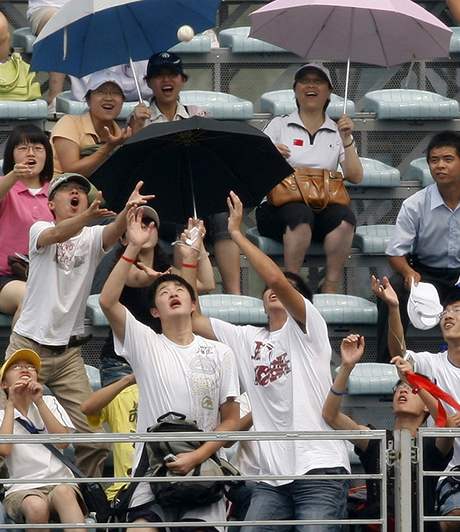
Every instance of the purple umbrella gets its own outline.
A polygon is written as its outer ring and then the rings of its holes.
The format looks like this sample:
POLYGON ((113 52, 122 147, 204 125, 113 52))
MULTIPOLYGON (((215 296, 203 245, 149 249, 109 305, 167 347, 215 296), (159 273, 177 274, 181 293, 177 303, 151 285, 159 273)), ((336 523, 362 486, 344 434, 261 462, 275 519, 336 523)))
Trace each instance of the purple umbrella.
POLYGON ((309 60, 313 59, 343 61, 347 61, 347 71, 345 91, 345 106, 347 102, 350 61, 385 66, 391 66, 418 59, 427 59, 448 56, 452 31, 432 14, 411 0, 274 0, 251 14, 251 36, 279 46, 309 60))

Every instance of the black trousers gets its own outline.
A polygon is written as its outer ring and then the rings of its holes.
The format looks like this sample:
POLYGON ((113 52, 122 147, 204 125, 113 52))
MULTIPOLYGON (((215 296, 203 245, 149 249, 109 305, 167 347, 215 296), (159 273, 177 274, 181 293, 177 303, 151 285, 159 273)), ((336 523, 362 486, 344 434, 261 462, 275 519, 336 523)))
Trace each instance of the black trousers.
MULTIPOLYGON (((426 266, 415 260, 412 260, 411 267, 421 275, 421 281, 433 284, 437 290, 442 304, 451 291, 459 289, 454 286, 460 275, 460 269, 434 268, 426 266)), ((387 340, 388 332, 388 309, 386 304, 379 299, 377 303, 378 309, 377 336, 377 362, 388 363, 390 359, 387 340)), ((407 304, 410 292, 404 287, 404 279, 400 274, 396 273, 390 277, 390 282, 398 296, 399 300, 399 306, 402 324, 405 332, 410 321, 407 314, 407 304)))

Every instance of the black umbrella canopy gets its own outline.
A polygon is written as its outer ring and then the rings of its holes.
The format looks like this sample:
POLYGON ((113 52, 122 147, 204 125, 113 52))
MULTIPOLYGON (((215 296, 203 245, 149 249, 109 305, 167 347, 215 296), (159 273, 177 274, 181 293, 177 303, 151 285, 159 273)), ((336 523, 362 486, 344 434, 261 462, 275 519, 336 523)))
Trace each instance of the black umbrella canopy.
POLYGON ((109 207, 117 211, 121 210, 136 182, 144 180, 143 192, 155 194, 154 205, 163 219, 181 223, 194 214, 193 197, 195 198, 197 215, 201 217, 227 210, 226 199, 231 189, 239 196, 246 207, 254 207, 278 183, 294 171, 279 153, 269 138, 261 131, 243 122, 221 121, 200 117, 193 117, 189 119, 159 124, 151 124, 132 137, 105 161, 92 176, 92 183, 101 190, 109 207))

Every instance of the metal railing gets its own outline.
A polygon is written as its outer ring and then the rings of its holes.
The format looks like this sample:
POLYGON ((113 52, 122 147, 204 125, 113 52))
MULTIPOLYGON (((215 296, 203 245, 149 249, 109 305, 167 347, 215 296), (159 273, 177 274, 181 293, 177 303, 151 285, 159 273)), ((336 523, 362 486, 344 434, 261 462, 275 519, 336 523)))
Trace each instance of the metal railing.
MULTIPOLYGON (((387 530, 387 478, 386 471, 388 455, 386 441, 386 432, 382 430, 362 430, 364 431, 282 432, 260 432, 178 433, 152 433, 120 434, 116 433, 94 434, 72 433, 74 434, 1 435, 0 443, 27 444, 35 444, 50 443, 54 444, 71 443, 87 443, 98 442, 113 443, 122 442, 137 443, 153 441, 259 441, 334 440, 379 440, 380 470, 376 474, 287 475, 242 475, 241 479, 254 481, 271 480, 365 480, 372 479, 380 482, 380 517, 373 519, 360 519, 296 520, 216 521, 200 522, 200 527, 223 527, 230 526, 305 525, 323 525, 330 524, 353 525, 376 524, 381 525, 383 531, 387 530)), ((145 528, 145 523, 115 523, 75 523, 27 524, 27 528, 49 528, 53 529, 72 528, 92 529, 119 528, 145 528)), ((87 483, 94 482, 108 483, 117 482, 150 482, 152 477, 138 477, 50 478, 43 479, 43 484, 87 483)), ((215 476, 185 476, 180 479, 185 482, 226 481, 229 477, 215 476)), ((192 528, 197 526, 196 521, 154 523, 157 528, 176 527, 192 528)), ((37 484, 37 479, 21 479, 9 478, 4 481, 8 484, 37 484)), ((11 529, 25 528, 23 524, 0 524, 0 528, 11 529)), ((171 477, 155 477, 155 482, 171 482, 171 477)))

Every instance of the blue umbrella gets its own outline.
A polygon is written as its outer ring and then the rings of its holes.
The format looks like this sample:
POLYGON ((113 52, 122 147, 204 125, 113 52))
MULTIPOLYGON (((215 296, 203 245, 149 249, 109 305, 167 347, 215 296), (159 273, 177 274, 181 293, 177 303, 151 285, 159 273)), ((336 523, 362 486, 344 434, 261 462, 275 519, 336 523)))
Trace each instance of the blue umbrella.
POLYGON ((170 48, 178 42, 177 31, 183 25, 190 25, 196 33, 215 26, 216 14, 221 0, 69 0, 45 26, 34 43, 32 65, 34 71, 60 72, 79 77, 113 66, 146 59, 153 54, 170 48))

